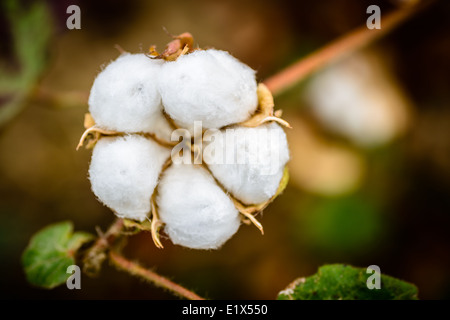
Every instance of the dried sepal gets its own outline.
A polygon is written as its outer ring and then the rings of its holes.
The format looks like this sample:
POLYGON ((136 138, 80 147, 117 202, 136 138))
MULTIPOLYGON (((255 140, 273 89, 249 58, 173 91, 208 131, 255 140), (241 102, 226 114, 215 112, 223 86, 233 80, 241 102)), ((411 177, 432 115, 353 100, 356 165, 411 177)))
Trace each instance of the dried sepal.
POLYGON ((101 135, 116 135, 120 134, 119 132, 108 130, 103 129, 95 125, 95 121, 90 113, 85 113, 84 122, 84 128, 86 129, 82 135, 76 148, 76 150, 83 146, 84 142, 88 141, 86 145, 86 149, 92 149, 95 145, 96 142, 100 139, 101 135))
POLYGON ((76 149, 77 150, 81 147, 82 147, 85 141, 88 140, 88 142, 86 146, 87 149, 92 149, 95 145, 96 142, 100 139, 102 135, 112 136, 122 134, 119 132, 110 130, 106 130, 101 128, 95 125, 91 127, 85 130, 85 131, 82 135, 76 149))
POLYGON ((87 129, 88 129, 94 126, 95 125, 95 121, 91 114, 89 113, 85 113, 84 120, 84 128, 87 129))
POLYGON ((265 209, 277 196, 283 192, 287 185, 289 180, 289 173, 287 165, 284 169, 282 178, 281 178, 279 186, 274 196, 268 200, 262 203, 253 205, 244 205, 238 200, 231 196, 232 199, 235 206, 238 210, 244 217, 244 223, 248 224, 248 220, 252 223, 260 230, 262 234, 264 234, 263 227, 260 222, 253 216, 265 209))
POLYGON ((279 110, 274 111, 274 116, 280 118, 282 117, 283 112, 280 108, 279 110))
POLYGON ((125 54, 129 53, 118 44, 116 44, 115 43, 114 48, 118 50, 121 55, 124 54, 125 54))
MULTIPOLYGON (((91 114, 86 112, 84 120, 84 124, 85 130, 80 139, 76 149, 77 151, 87 140, 86 149, 92 149, 95 145, 98 140, 103 136, 112 136, 121 135, 125 134, 122 132, 111 130, 106 130, 97 126, 91 114)), ((141 135, 147 138, 151 139, 160 145, 166 147, 170 148, 175 146, 179 142, 172 142, 166 141, 160 138, 156 135, 151 133, 144 132, 144 133, 138 131, 137 135, 141 135)))
POLYGON ((154 243, 156 247, 162 249, 163 247, 162 242, 161 244, 160 238, 159 231, 163 225, 158 216, 156 207, 155 203, 152 198, 151 202, 152 212, 152 219, 147 219, 141 222, 129 219, 123 219, 124 223, 124 227, 129 230, 132 234, 136 234, 142 231, 150 232, 154 243))
POLYGON ((247 209, 249 208, 245 206, 237 200, 233 198, 232 199, 234 204, 236 208, 243 216, 243 217, 242 221, 247 224, 250 224, 246 221, 248 221, 254 224, 260 231, 263 236, 264 232, 262 224, 257 220, 251 211, 247 209))
POLYGON ((179 143, 176 141, 166 141, 160 138, 156 135, 151 133, 138 133, 136 134, 141 135, 147 138, 149 138, 151 139, 160 145, 166 147, 171 148, 177 145, 179 143))
MULTIPOLYGON (((152 239, 156 247, 161 249, 164 247, 163 246, 160 240, 160 236, 159 231, 163 225, 163 224, 159 218, 159 216, 155 198, 155 191, 150 199, 151 203, 152 217, 150 223, 150 230, 152 237, 152 239)), ((168 169, 172 164, 172 159, 169 157, 163 166, 158 179, 160 181, 162 176, 166 169, 168 169)))
POLYGON ((258 107, 254 115, 249 119, 239 124, 246 127, 256 127, 260 125, 270 121, 274 121, 288 128, 292 128, 288 122, 280 118, 283 111, 279 110, 274 112, 274 100, 272 94, 268 88, 263 83, 259 83, 257 89, 258 103, 258 107))
POLYGON ((160 240, 160 236, 159 231, 163 225, 159 218, 155 202, 151 197, 152 219, 147 219, 141 222, 139 221, 128 219, 123 219, 124 224, 124 228, 132 234, 136 234, 142 231, 150 232, 154 243, 156 247, 162 249, 163 246, 160 240))
POLYGON ((186 32, 176 36, 168 34, 174 39, 168 43, 163 53, 159 54, 156 49, 156 46, 152 45, 149 50, 149 56, 154 59, 163 59, 167 61, 175 61, 178 57, 187 53, 190 53, 194 51, 194 43, 193 36, 188 32, 186 32))
POLYGON ((152 197, 151 201, 152 213, 152 219, 147 219, 141 222, 129 219, 123 219, 124 223, 124 227, 134 233, 138 233, 142 231, 149 232, 151 233, 152 239, 154 243, 157 248, 163 248, 160 238, 159 231, 163 224, 161 222, 158 216, 156 207, 155 203, 152 197))
POLYGON ((155 201, 153 197, 152 196, 151 203, 152 211, 151 228, 151 232, 152 238, 154 243, 157 248, 162 249, 164 248, 160 240, 160 236, 159 231, 163 225, 163 224, 160 219, 158 214, 155 201))
POLYGON ((289 181, 289 170, 287 166, 284 169, 282 178, 280 182, 279 186, 276 193, 275 194, 269 201, 271 202, 285 190, 289 181))
POLYGON ((127 231, 129 231, 133 233, 137 233, 141 231, 151 231, 151 221, 149 220, 145 220, 141 222, 139 221, 128 219, 123 219, 124 227, 127 231))

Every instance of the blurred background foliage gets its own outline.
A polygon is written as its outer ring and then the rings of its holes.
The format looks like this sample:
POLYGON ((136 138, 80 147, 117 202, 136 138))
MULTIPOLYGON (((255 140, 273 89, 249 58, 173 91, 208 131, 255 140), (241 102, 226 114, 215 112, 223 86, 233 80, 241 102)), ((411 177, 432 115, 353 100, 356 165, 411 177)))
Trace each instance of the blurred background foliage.
MULTIPOLYGON (((317 73, 275 99, 276 108, 281 108, 294 129, 287 131, 292 157, 290 164, 291 180, 286 191, 260 217, 266 234, 262 237, 256 228, 242 226, 238 233, 219 251, 196 251, 174 246, 165 238, 165 250, 156 249, 148 233, 130 237, 125 253, 204 296, 219 299, 272 299, 296 277, 312 275, 323 263, 346 263, 364 267, 376 263, 383 273, 417 284, 421 299, 450 299, 450 232, 450 82, 450 2, 441 0, 408 21, 377 43, 347 56, 317 73)), ((262 81, 297 59, 366 22, 366 7, 377 3, 384 14, 416 1, 357 1, 353 0, 301 1, 117 1, 29 1, 3 1, 0 19, 0 239, 1 264, 0 283, 3 298, 172 299, 171 295, 106 266, 97 280, 83 276, 81 290, 68 290, 64 286, 51 291, 33 288, 27 283, 20 264, 20 256, 32 234, 47 224, 63 220, 73 220, 76 229, 95 233, 95 225, 105 229, 114 219, 113 214, 94 199, 87 177, 90 150, 74 151, 83 129, 83 117, 90 86, 102 66, 118 56, 115 43, 131 52, 144 52, 154 43, 161 49, 169 39, 162 26, 174 34, 190 31, 200 47, 210 46, 226 50, 258 71, 258 79, 262 81), (67 6, 77 4, 81 9, 81 30, 66 30, 67 6)))

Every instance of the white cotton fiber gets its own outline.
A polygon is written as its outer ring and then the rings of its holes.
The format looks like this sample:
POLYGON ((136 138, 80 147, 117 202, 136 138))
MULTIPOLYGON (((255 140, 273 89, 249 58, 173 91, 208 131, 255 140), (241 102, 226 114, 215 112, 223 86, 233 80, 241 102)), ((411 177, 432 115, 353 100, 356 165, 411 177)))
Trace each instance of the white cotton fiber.
POLYGON ((202 121, 203 128, 220 128, 226 125, 237 123, 247 120, 252 113, 256 110, 258 102, 256 88, 255 71, 232 56, 228 52, 210 49, 196 51, 190 54, 179 57, 176 61, 166 62, 163 66, 159 84, 163 105, 167 113, 178 125, 188 129, 192 129, 194 121, 202 121))
POLYGON ((359 145, 367 147, 374 147, 388 143, 405 131, 409 122, 409 111, 410 105, 406 96, 392 72, 385 64, 385 59, 376 52, 368 50, 354 53, 345 58, 340 60, 323 70, 312 79, 305 88, 304 97, 310 106, 313 112, 325 127, 336 133, 343 135, 359 145))
POLYGON ((170 150, 162 147, 153 141, 137 135, 131 135, 122 137, 105 137, 100 139, 95 146, 93 152, 89 170, 89 176, 93 192, 101 202, 110 208, 120 217, 142 221, 147 217, 151 210, 150 200, 156 185, 163 165, 170 154, 170 150))
POLYGON ((162 113, 161 98, 158 89, 157 82, 163 60, 152 59, 143 54, 124 54, 112 62, 97 76, 91 89, 89 100, 89 110, 97 125, 105 129, 128 133, 139 132, 149 132, 159 134, 164 137, 170 137, 170 127, 162 113))
POLYGON ((289 159, 289 151, 286 136, 282 128, 277 123, 269 123, 253 128, 248 128, 235 126, 211 137, 204 139, 212 141, 204 141, 205 146, 203 156, 206 163, 217 180, 236 198, 246 204, 257 204, 265 202, 275 195, 283 174, 284 168, 289 159))
POLYGON ((165 223, 165 230, 174 244, 176 244, 195 249, 217 249, 230 238, 238 230, 240 223, 239 215, 231 200, 216 183, 213 178, 206 169, 198 165, 186 164, 177 165, 173 164, 164 173, 159 185, 157 201, 160 219, 165 223))

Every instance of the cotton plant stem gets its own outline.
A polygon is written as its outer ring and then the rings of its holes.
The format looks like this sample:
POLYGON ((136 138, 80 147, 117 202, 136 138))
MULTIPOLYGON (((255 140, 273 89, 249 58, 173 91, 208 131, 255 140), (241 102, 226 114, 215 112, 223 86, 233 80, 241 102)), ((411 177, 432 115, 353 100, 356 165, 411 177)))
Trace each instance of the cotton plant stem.
POLYGON ((97 240, 90 249, 86 258, 95 259, 96 256, 102 255, 106 258, 105 252, 108 251, 109 260, 119 269, 128 273, 144 279, 154 284, 159 287, 165 288, 168 290, 181 297, 192 300, 204 300, 204 299, 187 289, 152 271, 144 268, 138 264, 128 260, 115 250, 112 246, 116 239, 123 235, 124 229, 124 223, 123 219, 117 219, 108 229, 104 234, 100 234, 97 240))
POLYGON ((124 223, 122 219, 116 219, 115 221, 108 229, 104 234, 100 235, 96 242, 95 243, 92 248, 99 248, 106 249, 120 234, 123 230, 124 226, 124 223))
POLYGON ((122 219, 117 219, 109 228, 106 233, 102 233, 98 229, 99 236, 92 246, 88 249, 84 255, 83 260, 83 271, 87 274, 93 276, 97 275, 101 268, 103 261, 107 258, 106 252, 110 247, 113 242, 119 237, 124 227, 124 223, 122 219))
POLYGON ((424 4, 403 9, 399 9, 385 16, 381 21, 381 29, 368 29, 366 25, 362 26, 355 30, 349 33, 320 49, 299 60, 290 66, 265 80, 264 83, 274 95, 278 95, 291 87, 318 69, 333 61, 347 53, 354 51, 365 46, 383 36, 424 7, 424 4))
POLYGON ((127 259, 117 252, 113 250, 109 250, 109 259, 117 268, 140 278, 148 281, 159 287, 165 288, 178 296, 191 300, 205 300, 193 292, 156 273, 143 267, 138 264, 127 259))
POLYGON ((78 107, 86 105, 88 101, 89 92, 85 91, 78 91, 74 90, 70 91, 55 91, 42 86, 38 86, 30 95, 29 100, 33 102, 39 102, 46 106, 50 106, 56 108, 78 107))

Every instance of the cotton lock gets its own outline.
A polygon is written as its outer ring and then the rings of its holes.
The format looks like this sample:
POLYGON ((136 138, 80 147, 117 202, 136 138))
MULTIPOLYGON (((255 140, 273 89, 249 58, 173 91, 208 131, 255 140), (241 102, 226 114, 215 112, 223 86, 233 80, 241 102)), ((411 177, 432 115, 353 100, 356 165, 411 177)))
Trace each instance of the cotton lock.
POLYGON ((271 123, 252 128, 235 126, 221 132, 222 134, 211 137, 205 142, 204 159, 216 179, 236 198, 246 204, 259 204, 265 202, 275 195, 283 175, 284 168, 289 159, 289 151, 286 136, 282 128, 277 123, 271 123))
POLYGON ((137 135, 130 135, 123 137, 104 137, 98 141, 93 151, 89 172, 92 190, 99 200, 115 212, 118 217, 131 219, 144 221, 151 211, 151 205, 150 200, 158 181, 158 178, 164 163, 170 155, 170 150, 162 147, 153 141, 137 135))
POLYGON ((162 113, 161 97, 159 92, 157 83, 163 61, 155 59, 151 59, 144 54, 124 54, 109 64, 103 71, 99 73, 92 86, 89 98, 89 110, 97 125, 104 129, 130 133, 141 132, 147 132, 156 134, 162 138, 169 139, 172 129, 162 113))
POLYGON ((195 249, 217 249, 238 231, 240 220, 238 212, 229 196, 218 186, 208 171, 199 165, 187 164, 172 165, 164 173, 158 187, 158 195, 157 200, 160 219, 165 225, 165 231, 169 236, 173 243, 195 249))
POLYGON ((181 56, 175 61, 165 63, 162 68, 159 85, 163 105, 166 112, 178 125, 186 129, 192 129, 194 121, 202 121, 203 128, 220 128, 227 125, 241 122, 248 119, 256 110, 258 102, 256 89, 257 85, 255 77, 255 71, 232 56, 228 52, 212 49, 208 50, 199 50, 187 55, 181 56))

